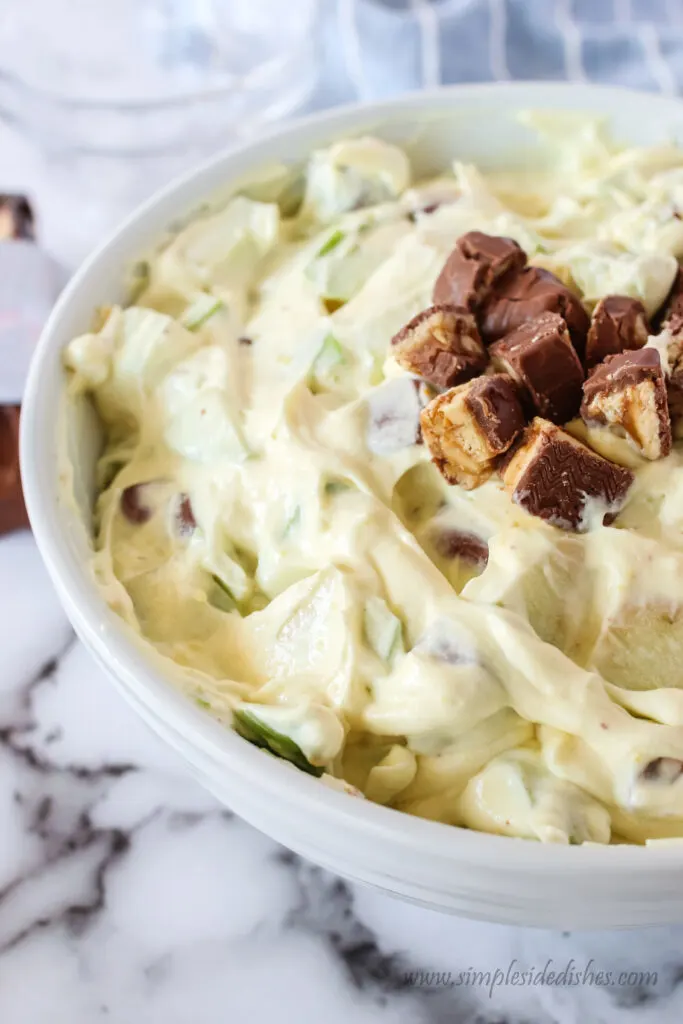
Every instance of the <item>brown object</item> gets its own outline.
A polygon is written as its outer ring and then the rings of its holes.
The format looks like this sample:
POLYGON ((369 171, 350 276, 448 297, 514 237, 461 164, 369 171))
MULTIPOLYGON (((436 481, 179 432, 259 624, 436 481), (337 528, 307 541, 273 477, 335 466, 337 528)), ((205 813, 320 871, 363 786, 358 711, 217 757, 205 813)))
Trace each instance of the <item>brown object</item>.
POLYGON ((480 485, 491 475, 496 459, 508 449, 524 427, 524 417, 514 382, 506 374, 481 377, 450 390, 432 400, 421 414, 422 433, 434 463, 447 481, 471 489, 480 485))
POLYGON ((667 393, 669 412, 672 428, 673 438, 680 439, 683 434, 683 338, 674 339, 670 346, 668 355, 670 370, 667 380, 667 393))
POLYGON ((629 351, 609 357, 595 369, 584 385, 584 398, 581 410, 582 417, 587 424, 597 423, 626 434, 645 459, 656 460, 667 455, 671 452, 672 436, 665 378, 662 370, 659 352, 652 348, 643 348, 637 351, 629 351))
POLYGON ((439 556, 445 559, 453 559, 458 558, 468 563, 483 568, 487 565, 489 554, 488 543, 474 533, 458 530, 452 527, 444 527, 433 532, 432 541, 434 549, 439 556))
POLYGON ((565 320, 558 313, 544 313, 523 324, 504 338, 491 346, 490 353, 495 369, 510 375, 521 386, 523 399, 532 411, 556 423, 565 423, 577 414, 581 401, 581 391, 584 375, 582 367, 571 341, 565 320))
POLYGON ((669 411, 673 437, 679 440, 683 435, 683 269, 679 268, 666 301, 657 318, 661 331, 667 333, 669 337, 667 348, 667 369, 666 373, 669 411))
POLYGON ((196 528, 197 524, 189 495, 185 493, 178 494, 175 515, 175 519, 176 529, 179 535, 184 537, 191 536, 196 528))
POLYGON ((131 524, 142 525, 150 520, 155 511, 146 499, 148 495, 149 483, 144 482, 128 486, 122 491, 120 499, 120 507, 123 515, 131 524))
POLYGON ((529 513, 561 529, 584 532, 597 522, 610 523, 624 503, 633 479, 631 472, 606 460, 547 420, 536 418, 527 429, 504 470, 504 482, 514 501, 529 513))
POLYGON ((488 235, 477 231, 471 231, 457 239, 456 247, 448 258, 435 284, 433 292, 433 303, 454 303, 471 311, 476 310, 488 295, 495 281, 509 271, 520 270, 526 265, 526 254, 513 239, 488 235))
POLYGON ((579 357, 583 356, 589 323, 589 317, 578 297, 567 288, 552 273, 537 267, 527 267, 521 271, 508 273, 498 281, 481 309, 480 331, 485 344, 490 344, 509 334, 527 321, 534 319, 544 312, 551 312, 561 315, 567 323, 572 343, 579 357))
MULTIPOLYGON (((19 465, 19 435, 20 407, 16 404, 0 405, 0 535, 30 526, 22 492, 19 465)), ((34 217, 30 204, 24 196, 16 194, 0 194, 0 242, 34 239, 34 217)))
POLYGON ((28 527, 29 523, 22 493, 19 466, 19 432, 20 410, 18 406, 0 406, 0 535, 19 529, 28 527))
POLYGON ((480 373, 486 368, 487 356, 481 341, 474 316, 461 307, 448 304, 443 304, 430 307, 414 316, 392 339, 392 353, 396 361, 405 369, 419 376, 441 390, 463 383, 480 373))
MULTIPOLYGON (((658 345, 658 350, 665 349, 665 374, 669 414, 674 440, 683 437, 683 290, 678 298, 674 298, 660 332, 654 340, 658 345)), ((678 277, 683 277, 679 269, 678 277)))
POLYGON ((679 267, 666 300, 656 318, 659 326, 669 329, 673 335, 683 330, 683 269, 679 267))
POLYGON ((683 763, 681 760, 669 757, 658 757, 647 763, 641 771, 639 775, 640 780, 648 782, 654 782, 672 784, 683 774, 683 763))
POLYGON ((435 212, 442 204, 439 202, 431 202, 408 211, 407 218, 413 223, 417 222, 418 218, 422 215, 429 215, 435 212))
POLYGON ((672 378, 668 381, 667 392, 668 403, 673 439, 680 440, 683 436, 683 378, 672 378))
POLYGON ((35 240, 35 225, 32 207, 25 196, 17 194, 0 194, 0 240, 35 240))
POLYGON ((646 344, 649 334, 649 327, 644 306, 640 301, 624 296, 607 296, 599 301, 594 311, 587 337, 585 362, 587 369, 591 369, 607 357, 628 350, 638 350, 646 344))

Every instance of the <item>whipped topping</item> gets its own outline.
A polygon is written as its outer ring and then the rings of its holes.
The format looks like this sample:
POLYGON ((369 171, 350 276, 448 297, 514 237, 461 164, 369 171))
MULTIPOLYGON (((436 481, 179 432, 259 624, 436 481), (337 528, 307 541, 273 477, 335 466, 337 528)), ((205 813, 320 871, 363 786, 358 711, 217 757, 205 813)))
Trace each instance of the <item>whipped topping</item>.
POLYGON ((148 261, 146 278, 133 306, 105 311, 101 324, 66 347, 73 397, 90 394, 108 432, 100 467, 93 565, 108 601, 169 664, 169 677, 226 724, 246 714, 257 741, 286 757, 294 748, 327 783, 414 814, 467 827, 554 842, 650 841, 683 835, 683 783, 651 767, 657 759, 683 760, 683 461, 680 451, 648 465, 617 439, 636 478, 614 528, 601 525, 608 507, 588 501, 581 535, 567 534, 511 502, 496 476, 469 493, 442 480, 419 436, 420 389, 389 357, 389 339, 430 303, 432 288, 459 234, 472 228, 510 236, 592 305, 611 290, 641 299, 650 314, 663 302, 676 270, 682 234, 662 213, 683 191, 683 153, 669 147, 620 151, 602 138, 592 121, 535 117, 551 157, 538 171, 486 174, 460 163, 434 182, 413 182, 406 154, 374 138, 340 142, 311 156, 301 210, 294 217, 244 194, 191 223, 148 261), (443 539, 461 533, 490 551, 470 562, 443 539))

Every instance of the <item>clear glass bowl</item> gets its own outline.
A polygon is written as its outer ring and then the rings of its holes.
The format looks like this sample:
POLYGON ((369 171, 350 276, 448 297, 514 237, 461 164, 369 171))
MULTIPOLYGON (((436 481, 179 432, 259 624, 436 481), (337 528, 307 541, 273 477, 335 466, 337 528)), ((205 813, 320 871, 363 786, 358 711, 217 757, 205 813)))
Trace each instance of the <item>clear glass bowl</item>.
POLYGON ((245 137, 304 104, 315 82, 318 0, 287 0, 285 18, 283 0, 96 0, 4 0, 0 28, 0 115, 35 143, 46 159, 51 189, 69 205, 68 228, 72 236, 65 249, 77 258, 128 210, 180 171, 229 143, 245 137))

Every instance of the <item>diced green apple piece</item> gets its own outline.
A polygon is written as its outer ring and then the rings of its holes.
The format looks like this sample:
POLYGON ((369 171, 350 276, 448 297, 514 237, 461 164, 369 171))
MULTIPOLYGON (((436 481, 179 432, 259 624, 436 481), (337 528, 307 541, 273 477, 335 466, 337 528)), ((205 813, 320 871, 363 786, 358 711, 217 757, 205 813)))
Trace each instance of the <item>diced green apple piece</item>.
POLYGON ((311 764, 307 759, 298 745, 289 737, 277 731, 258 718, 252 706, 252 710, 241 709, 234 712, 234 722, 236 730, 241 736, 262 749, 266 749, 276 756, 288 761, 307 773, 318 777, 323 774, 323 768, 311 764))
POLYGON ((403 633, 402 624, 399 618, 392 613, 383 599, 373 596, 366 602, 364 612, 364 631, 368 644, 383 662, 390 663, 397 654, 404 651, 403 633))
POLYGON ((223 307, 223 302, 212 295, 207 293, 201 293, 194 302, 188 306, 180 318, 183 325, 190 331, 197 331, 212 317, 223 307))
POLYGON ((344 351, 340 343, 332 334, 328 334, 324 339, 311 368, 309 385, 314 393, 327 390, 334 386, 338 379, 338 371, 345 360, 344 351))

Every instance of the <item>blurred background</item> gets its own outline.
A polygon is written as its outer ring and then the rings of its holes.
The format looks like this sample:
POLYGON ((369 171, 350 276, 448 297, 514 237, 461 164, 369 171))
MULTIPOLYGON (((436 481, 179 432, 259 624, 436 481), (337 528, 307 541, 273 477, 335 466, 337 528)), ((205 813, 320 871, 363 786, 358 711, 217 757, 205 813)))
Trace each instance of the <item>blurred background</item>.
POLYGON ((683 0, 2 0, 0 21, 0 189, 28 192, 36 203, 43 243, 68 267, 73 267, 112 225, 163 182, 222 147, 259 132, 289 116, 340 103, 376 98, 444 83, 539 78, 607 82, 672 93, 683 88, 683 0))
POLYGON ((624 85, 671 94, 683 92, 683 0, 0 0, 0 652, 0 1024, 183 1024, 205 1021, 389 1022, 598 1021, 678 1024, 683 1019, 681 929, 572 937, 568 933, 534 932, 445 918, 333 879, 270 843, 199 792, 123 703, 71 632, 28 536, 16 528, 27 525, 19 483, 17 440, 22 383, 31 350, 61 282, 124 216, 165 182, 214 153, 302 113, 451 83, 544 79, 624 85), (661 1000, 645 988, 510 989, 480 1003, 463 988, 407 991, 404 967, 497 967, 518 956, 525 966, 555 961, 659 970, 661 1000), (33 225, 20 196, 27 195, 36 213, 36 246, 33 225))

